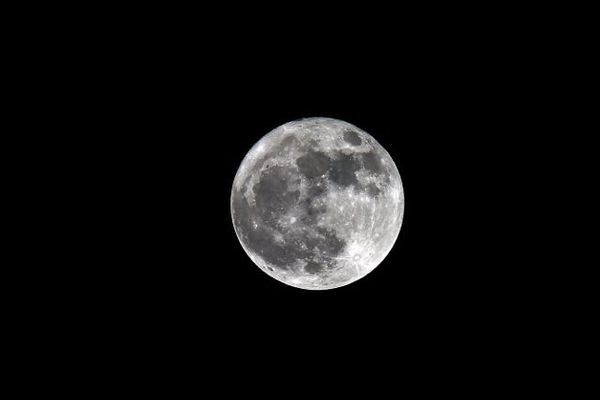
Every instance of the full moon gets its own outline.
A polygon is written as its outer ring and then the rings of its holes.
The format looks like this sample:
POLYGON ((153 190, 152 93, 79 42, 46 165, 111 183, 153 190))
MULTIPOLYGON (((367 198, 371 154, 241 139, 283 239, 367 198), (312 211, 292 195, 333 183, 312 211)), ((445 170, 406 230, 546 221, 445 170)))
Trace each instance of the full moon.
POLYGON ((343 121, 329 118, 308 118, 290 122, 278 127, 263 137, 252 147, 243 160, 234 179, 231 195, 231 211, 234 228, 241 245, 251 260, 268 275, 288 285, 303 289, 320 290, 336 288, 352 283, 365 276, 381 263, 394 245, 401 227, 404 210, 404 194, 400 174, 390 155, 373 137, 355 126, 343 121))

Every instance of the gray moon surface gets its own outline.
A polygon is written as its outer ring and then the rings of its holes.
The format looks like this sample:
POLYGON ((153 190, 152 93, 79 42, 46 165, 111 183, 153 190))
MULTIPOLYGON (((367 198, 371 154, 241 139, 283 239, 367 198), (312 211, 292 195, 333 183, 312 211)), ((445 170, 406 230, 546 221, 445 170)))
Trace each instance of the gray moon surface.
POLYGON ((400 232, 404 210, 404 194, 400 174, 390 155, 373 137, 355 126, 344 121, 328 118, 308 118, 287 123, 278 127, 263 137, 252 147, 243 160, 234 179, 231 195, 231 211, 234 228, 241 245, 251 260, 268 275, 288 285, 304 289, 320 290, 341 287, 362 278, 378 266, 390 252, 400 232))

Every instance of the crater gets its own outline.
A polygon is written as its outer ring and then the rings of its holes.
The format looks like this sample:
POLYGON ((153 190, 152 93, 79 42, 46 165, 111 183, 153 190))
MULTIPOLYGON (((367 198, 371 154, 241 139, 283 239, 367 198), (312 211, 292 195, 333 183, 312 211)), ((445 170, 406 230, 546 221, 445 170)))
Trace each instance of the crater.
POLYGON ((346 142, 352 145, 357 146, 361 145, 362 141, 357 132, 351 130, 347 130, 343 132, 343 137, 346 142))

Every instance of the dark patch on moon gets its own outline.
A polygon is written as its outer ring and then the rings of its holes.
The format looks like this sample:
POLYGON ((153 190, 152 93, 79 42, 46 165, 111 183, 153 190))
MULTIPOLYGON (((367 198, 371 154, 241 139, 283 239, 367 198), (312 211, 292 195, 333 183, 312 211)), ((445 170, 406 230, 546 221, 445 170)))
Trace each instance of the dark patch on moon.
POLYGON ((327 207, 325 202, 318 202, 318 199, 326 195, 327 191, 326 183, 326 179, 320 179, 316 180, 309 180, 306 192, 306 197, 301 202, 301 213, 300 219, 303 224, 310 226, 316 224, 319 215, 326 213, 327 207))
POLYGON ((330 180, 343 187, 346 187, 358 183, 355 173, 360 169, 360 163, 354 156, 338 152, 337 157, 331 161, 330 180))
POLYGON ((327 192, 327 188, 324 182, 323 183, 319 182, 315 183, 310 183, 307 189, 307 197, 311 198, 315 198, 323 195, 327 192))
POLYGON ((264 240, 259 243, 255 243, 259 247, 251 247, 252 250, 260 255, 265 261, 269 262, 279 269, 286 270, 298 259, 308 256, 309 254, 301 249, 291 245, 286 245, 276 242, 271 234, 267 232, 267 235, 263 236, 264 240))
POLYGON ((376 153, 371 151, 372 152, 363 153, 361 156, 362 165, 364 169, 374 174, 381 175, 385 186, 390 182, 390 171, 385 166, 382 162, 380 157, 376 153))
POLYGON ((334 230, 321 227, 317 227, 316 229, 319 234, 323 236, 320 244, 319 249, 329 256, 334 256, 339 254, 343 250, 345 246, 345 242, 339 238, 334 230))
POLYGON ((363 167, 367 170, 376 174, 380 174, 383 170, 383 166, 380 159, 378 155, 373 152, 368 152, 361 155, 363 167))
MULTIPOLYGON (((301 156, 296 160, 296 164, 301 174, 310 180, 313 180, 324 175, 328 174, 331 181, 342 187, 359 184, 355 174, 361 167, 361 161, 353 155, 344 153, 339 151, 333 154, 333 158, 322 152, 315 151, 311 149, 305 154, 301 156)), ((369 157, 367 162, 374 163, 369 157)))
POLYGON ((324 153, 312 150, 309 150, 306 154, 301 156, 296 160, 296 164, 301 174, 307 178, 312 179, 320 176, 327 173, 331 159, 324 153))
POLYGON ((322 271, 323 267, 319 264, 309 261, 305 267, 304 266, 305 271, 311 274, 316 274, 322 271))
POLYGON ((312 226, 316 224, 318 220, 319 215, 326 213, 327 209, 326 205, 317 204, 316 199, 306 198, 301 202, 302 206, 300 220, 304 225, 308 226, 312 226))
POLYGON ((344 140, 350 144, 357 146, 361 145, 362 141, 357 132, 351 130, 348 130, 344 131, 343 136, 344 140))
POLYGON ((301 193, 297 190, 293 191, 288 191, 288 183, 294 176, 293 172, 288 168, 278 166, 274 166, 269 169, 263 171, 260 177, 259 182, 254 185, 253 189, 255 194, 256 208, 261 214, 262 219, 267 222, 272 222, 276 220, 278 216, 282 215, 284 211, 292 207, 297 203, 301 193))
POLYGON ((298 140, 292 135, 288 135, 290 136, 285 137, 280 143, 277 150, 281 152, 288 149, 288 148, 293 146, 297 144, 298 140))
POLYGON ((375 184, 371 183, 367 185, 366 190, 367 192, 371 197, 375 197, 381 193, 380 189, 375 185, 375 184))
POLYGON ((277 224, 278 220, 286 214, 290 209, 299 204, 305 215, 301 219, 306 226, 316 226, 318 215, 326 212, 326 207, 318 204, 314 201, 326 191, 315 184, 311 185, 313 196, 300 201, 299 196, 299 191, 289 191, 287 182, 297 180, 297 174, 291 169, 273 165, 271 168, 263 171, 257 184, 253 187, 255 195, 256 207, 251 207, 244 196, 245 186, 234 192, 232 202, 232 213, 235 225, 243 243, 252 251, 277 268, 283 270, 288 270, 299 260, 313 259, 315 265, 311 265, 306 272, 317 273, 326 266, 330 266, 331 262, 326 258, 338 256, 345 247, 345 242, 337 236, 335 231, 319 227, 314 230, 300 230, 295 232, 285 229, 285 236, 277 224), (277 240, 276 235, 284 239, 277 240), (321 251, 315 254, 317 248, 321 251))
POLYGON ((260 216, 256 214, 256 210, 250 207, 243 195, 239 191, 234 194, 233 201, 233 217, 238 229, 238 233, 248 248, 278 269, 287 270, 297 259, 309 257, 312 253, 301 248, 291 244, 287 244, 276 241, 273 232, 268 224, 261 220, 260 216))

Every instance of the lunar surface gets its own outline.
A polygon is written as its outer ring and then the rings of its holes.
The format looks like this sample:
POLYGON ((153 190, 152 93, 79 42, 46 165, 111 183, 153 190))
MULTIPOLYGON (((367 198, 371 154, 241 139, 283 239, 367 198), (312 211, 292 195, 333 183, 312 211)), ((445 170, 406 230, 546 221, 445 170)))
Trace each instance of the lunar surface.
POLYGON ((252 261, 267 274, 284 283, 298 288, 318 290, 335 288, 349 284, 363 277, 379 265, 387 255, 397 239, 402 223, 404 208, 404 196, 400 174, 390 155, 374 138, 357 127, 343 121, 327 118, 309 118, 287 123, 273 130, 256 143, 243 160, 234 180, 231 196, 231 211, 234 228, 241 245, 252 261))

